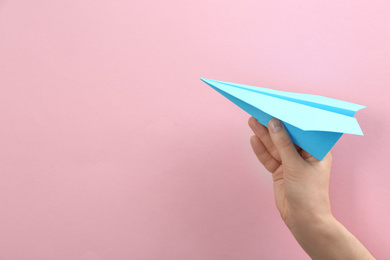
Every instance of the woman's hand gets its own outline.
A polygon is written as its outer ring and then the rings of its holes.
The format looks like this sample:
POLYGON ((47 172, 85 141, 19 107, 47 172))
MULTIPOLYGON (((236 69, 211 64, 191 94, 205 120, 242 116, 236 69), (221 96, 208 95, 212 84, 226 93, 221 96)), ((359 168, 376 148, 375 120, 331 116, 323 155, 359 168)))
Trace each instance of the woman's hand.
POLYGON ((329 199, 329 183, 332 158, 330 152, 320 161, 315 158, 300 148, 293 144, 286 130, 281 122, 274 118, 269 121, 268 129, 259 123, 255 118, 251 117, 248 122, 255 135, 251 137, 251 145, 258 159, 268 171, 272 173, 274 189, 275 201, 282 218, 298 242, 312 259, 374 259, 367 249, 339 222, 332 215, 329 199))
POLYGON ((257 121, 254 117, 249 118, 249 124, 255 134, 250 140, 253 149, 257 157, 267 170, 272 173, 274 184, 274 192, 276 205, 283 219, 289 228, 293 227, 297 218, 327 217, 332 216, 329 199, 329 182, 332 158, 329 152, 321 162, 300 148, 293 144, 286 130, 281 122, 275 118, 270 120, 268 129, 257 121))

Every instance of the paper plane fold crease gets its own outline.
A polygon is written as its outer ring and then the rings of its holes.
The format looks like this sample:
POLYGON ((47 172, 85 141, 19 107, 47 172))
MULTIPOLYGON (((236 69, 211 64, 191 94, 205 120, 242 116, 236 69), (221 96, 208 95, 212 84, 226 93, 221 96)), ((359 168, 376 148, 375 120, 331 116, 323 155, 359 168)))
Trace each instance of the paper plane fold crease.
POLYGON ((281 91, 232 83, 206 79, 200 79, 255 118, 263 125, 268 126, 268 121, 273 118, 277 118, 283 122, 293 142, 320 160, 324 157, 344 133, 358 135, 363 135, 362 131, 355 117, 353 117, 357 111, 365 107, 364 106, 322 96, 281 91))

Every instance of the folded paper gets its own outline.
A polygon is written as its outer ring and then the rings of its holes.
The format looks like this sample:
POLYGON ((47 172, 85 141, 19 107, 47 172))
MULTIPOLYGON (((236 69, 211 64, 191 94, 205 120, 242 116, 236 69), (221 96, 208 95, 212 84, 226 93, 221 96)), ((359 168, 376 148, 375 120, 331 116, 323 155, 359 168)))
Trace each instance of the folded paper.
POLYGON ((339 100, 316 95, 288 92, 281 91, 239 84, 206 79, 200 79, 255 118, 262 124, 267 127, 270 119, 276 118, 282 121, 292 140, 296 144, 319 160, 323 158, 341 137, 343 133, 359 135, 363 135, 362 131, 355 117, 353 117, 357 111, 365 107, 361 105, 339 100))

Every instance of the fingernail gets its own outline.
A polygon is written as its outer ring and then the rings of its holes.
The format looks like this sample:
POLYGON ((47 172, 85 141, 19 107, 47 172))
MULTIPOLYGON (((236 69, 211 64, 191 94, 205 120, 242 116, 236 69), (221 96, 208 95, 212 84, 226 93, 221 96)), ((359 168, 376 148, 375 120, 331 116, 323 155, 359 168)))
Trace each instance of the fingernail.
POLYGON ((281 121, 277 120, 278 119, 273 119, 270 123, 271 128, 272 132, 277 132, 282 129, 282 125, 281 121))

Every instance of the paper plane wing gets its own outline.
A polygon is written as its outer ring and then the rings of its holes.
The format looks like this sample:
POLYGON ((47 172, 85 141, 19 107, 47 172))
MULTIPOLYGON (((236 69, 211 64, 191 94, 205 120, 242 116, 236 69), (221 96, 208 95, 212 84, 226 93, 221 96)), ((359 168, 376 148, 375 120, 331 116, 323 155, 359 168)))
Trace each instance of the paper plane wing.
POLYGON ((232 83, 205 79, 201 79, 206 83, 220 93, 254 117, 262 124, 268 127, 268 121, 273 117, 277 118, 283 122, 292 139, 293 142, 311 154, 320 161, 334 145, 343 133, 359 135, 363 135, 357 120, 353 117, 356 112, 365 107, 360 105, 321 96, 281 91, 232 83))

